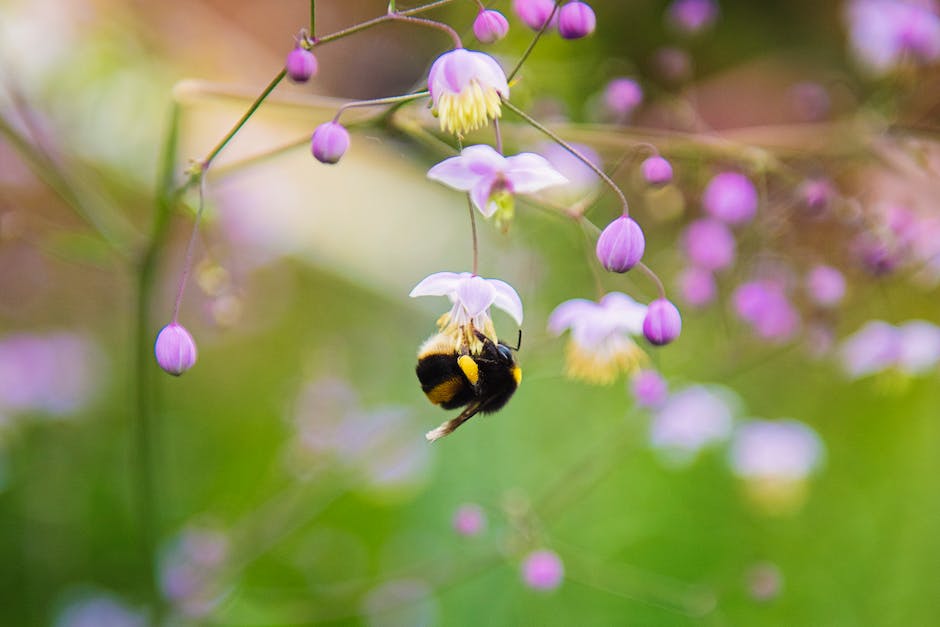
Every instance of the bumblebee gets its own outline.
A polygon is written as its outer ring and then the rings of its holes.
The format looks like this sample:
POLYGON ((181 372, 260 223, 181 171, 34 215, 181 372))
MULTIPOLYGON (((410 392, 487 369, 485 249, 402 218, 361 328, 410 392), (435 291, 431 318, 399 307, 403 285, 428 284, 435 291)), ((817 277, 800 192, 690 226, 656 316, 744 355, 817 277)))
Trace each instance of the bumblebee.
POLYGON ((503 342, 495 342, 484 334, 474 330, 475 335, 481 342, 479 350, 472 352, 466 348, 462 351, 454 350, 454 342, 451 336, 441 333, 433 336, 423 344, 419 351, 416 373, 424 393, 431 402, 445 409, 465 408, 460 414, 426 435, 427 439, 432 441, 447 435, 478 413, 493 413, 502 408, 513 395, 521 381, 522 372, 513 353, 519 349, 521 342, 521 330, 516 347, 512 347, 503 342))

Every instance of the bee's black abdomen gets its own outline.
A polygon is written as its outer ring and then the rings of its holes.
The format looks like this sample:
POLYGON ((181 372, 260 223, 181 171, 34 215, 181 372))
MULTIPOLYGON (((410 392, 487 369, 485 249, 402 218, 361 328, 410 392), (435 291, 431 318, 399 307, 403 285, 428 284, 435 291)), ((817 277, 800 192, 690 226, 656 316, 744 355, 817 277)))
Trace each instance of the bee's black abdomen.
POLYGON ((440 406, 445 409, 453 409, 467 404, 474 399, 474 390, 459 367, 455 355, 451 354, 434 354, 424 356, 420 358, 416 367, 416 373, 423 391, 431 402, 440 406))

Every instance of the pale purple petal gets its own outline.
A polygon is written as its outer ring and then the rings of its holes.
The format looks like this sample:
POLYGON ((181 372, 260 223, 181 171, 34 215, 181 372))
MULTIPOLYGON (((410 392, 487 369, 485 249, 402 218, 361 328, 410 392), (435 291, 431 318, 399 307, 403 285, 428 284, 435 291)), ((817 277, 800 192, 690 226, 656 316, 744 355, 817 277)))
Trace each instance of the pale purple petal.
POLYGON ((936 367, 940 359, 940 328, 929 322, 922 320, 913 320, 899 326, 900 340, 900 353, 898 357, 898 366, 904 371, 911 374, 920 374, 936 367))
POLYGON ((563 184, 568 182, 567 178, 559 172, 542 156, 532 153, 522 153, 506 158, 504 177, 513 193, 527 194, 536 192, 551 186, 563 184))
POLYGON ((803 423, 793 420, 780 420, 778 421, 752 421, 738 427, 731 450, 731 464, 734 474, 744 478, 771 478, 797 480, 805 478, 818 468, 822 460, 823 452, 823 443, 815 431, 803 423))
POLYGON ((498 207, 497 203, 490 202, 490 198, 493 185, 495 179, 481 179, 470 191, 471 202, 481 213, 485 217, 489 218, 494 214, 498 207))
POLYGON ((409 297, 451 295, 456 293, 459 283, 468 273, 439 272, 428 276, 416 285, 410 293, 409 297))
POLYGON ((879 372, 895 364, 900 351, 900 332, 895 326, 883 321, 875 320, 869 322, 851 336, 843 341, 840 351, 843 368, 852 378, 858 378, 879 372))
POLYGON ((491 180, 505 168, 505 159, 488 145, 474 145, 466 148, 457 156, 446 159, 431 168, 428 172, 427 177, 461 191, 468 191, 484 180, 491 180))
POLYGON ((462 280, 457 287, 457 299, 467 311, 470 317, 474 317, 479 315, 486 311, 493 303, 496 295, 496 291, 490 281, 478 276, 472 276, 462 280))
POLYGON ((597 303, 584 299, 572 299, 559 304, 552 312, 549 317, 547 327, 554 335, 559 335, 567 329, 579 324, 586 318, 595 314, 598 307, 597 303))
POLYGON ((603 310, 603 314, 612 328, 622 329, 633 335, 641 335, 643 331, 643 324, 647 311, 647 306, 637 302, 627 295, 620 292, 610 292, 603 297, 600 303, 603 310))
POLYGON ((521 326, 523 321, 523 307, 522 302, 518 294, 512 286, 503 281, 495 279, 488 279, 488 282, 494 291, 493 305, 507 313, 521 326))

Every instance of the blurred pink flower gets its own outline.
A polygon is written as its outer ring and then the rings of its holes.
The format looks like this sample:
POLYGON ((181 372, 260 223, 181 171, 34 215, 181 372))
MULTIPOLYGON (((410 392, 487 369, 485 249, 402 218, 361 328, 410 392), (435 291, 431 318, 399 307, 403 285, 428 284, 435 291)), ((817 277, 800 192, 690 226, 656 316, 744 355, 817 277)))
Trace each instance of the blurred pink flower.
POLYGON ((906 61, 921 64, 932 63, 940 59, 940 22, 934 2, 913 0, 854 0, 846 5, 846 18, 848 23, 850 44, 859 61, 869 70, 876 75, 888 73, 906 61))
POLYGON ((755 420, 740 425, 736 430, 730 453, 731 467, 735 475, 747 479, 771 479, 802 480, 816 471, 821 465, 824 452, 822 441, 813 429, 801 422, 792 420, 763 421, 755 420))
POLYGON ((460 506, 455 513, 453 520, 453 527, 458 534, 466 536, 474 536, 478 535, 484 531, 487 523, 486 514, 480 506, 472 503, 468 503, 460 506))
POLYGON ((564 577, 564 566, 560 558, 555 552, 543 549, 530 553, 524 560, 522 564, 522 576, 524 584, 535 590, 544 591, 550 591, 560 587, 564 577))
POLYGON ((659 450, 669 462, 679 466, 691 463, 702 448, 727 439, 733 427, 734 406, 732 393, 721 388, 701 386, 691 386, 670 395, 664 404, 655 415, 650 430, 650 442, 652 447, 659 450))
POLYGON ((750 324, 755 333, 762 339, 775 342, 785 342, 793 338, 800 328, 801 320, 799 313, 787 298, 783 284, 773 280, 757 280, 740 285, 734 293, 734 306, 739 317, 750 324))

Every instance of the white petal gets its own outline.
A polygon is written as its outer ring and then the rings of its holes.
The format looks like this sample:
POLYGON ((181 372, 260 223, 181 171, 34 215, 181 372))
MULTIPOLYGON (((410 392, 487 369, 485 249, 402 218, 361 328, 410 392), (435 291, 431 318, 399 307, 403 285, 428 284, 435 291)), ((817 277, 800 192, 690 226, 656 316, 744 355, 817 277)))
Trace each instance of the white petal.
POLYGON ((457 289, 457 301, 464 307, 471 318, 479 315, 484 312, 493 304, 495 297, 495 291, 492 285, 484 278, 477 276, 471 276, 463 278, 460 283, 457 289))
POLYGON ((409 297, 451 295, 456 293, 458 285, 466 273, 440 272, 430 275, 417 284, 410 293, 409 297))
POLYGON ((523 304, 518 294, 514 288, 506 282, 496 279, 487 279, 488 283, 493 287, 495 295, 493 305, 507 313, 521 326, 523 321, 523 304))
POLYGON ((589 317, 594 315, 598 307, 597 303, 584 299, 572 299, 559 304, 552 312, 549 317, 547 326, 552 333, 559 336, 566 329, 583 324, 589 319, 589 317))
POLYGON ((533 153, 522 153, 517 155, 506 158, 506 163, 504 175, 514 193, 528 194, 536 192, 551 186, 568 183, 568 179, 554 168, 544 157, 533 153))
POLYGON ((606 324, 614 328, 623 330, 633 335, 640 335, 643 331, 643 324, 647 311, 647 306, 639 303, 627 295, 619 292, 612 292, 605 295, 601 301, 601 305, 606 324))
POLYGON ((483 86, 493 88, 504 98, 509 98, 509 88, 506 75, 502 68, 496 60, 486 53, 474 51, 469 51, 476 63, 476 70, 478 78, 483 86))

